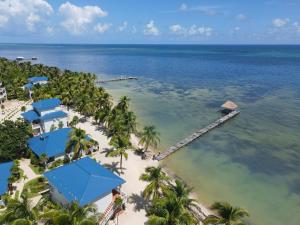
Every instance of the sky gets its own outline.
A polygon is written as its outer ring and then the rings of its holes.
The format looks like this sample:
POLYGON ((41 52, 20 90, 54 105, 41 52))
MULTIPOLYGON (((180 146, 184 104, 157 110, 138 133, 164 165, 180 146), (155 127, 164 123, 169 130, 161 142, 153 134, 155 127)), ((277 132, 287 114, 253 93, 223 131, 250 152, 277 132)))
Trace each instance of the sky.
POLYGON ((131 44, 300 44, 300 0, 187 0, 68 0, 0 0, 0 43, 66 43, 131 44))

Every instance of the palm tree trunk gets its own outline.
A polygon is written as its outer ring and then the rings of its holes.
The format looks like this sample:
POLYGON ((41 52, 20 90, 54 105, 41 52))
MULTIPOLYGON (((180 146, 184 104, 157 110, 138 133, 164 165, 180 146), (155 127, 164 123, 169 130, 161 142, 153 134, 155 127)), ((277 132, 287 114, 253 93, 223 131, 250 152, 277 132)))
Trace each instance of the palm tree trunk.
POLYGON ((121 154, 120 161, 120 167, 121 175, 123 173, 122 168, 123 154, 121 154))

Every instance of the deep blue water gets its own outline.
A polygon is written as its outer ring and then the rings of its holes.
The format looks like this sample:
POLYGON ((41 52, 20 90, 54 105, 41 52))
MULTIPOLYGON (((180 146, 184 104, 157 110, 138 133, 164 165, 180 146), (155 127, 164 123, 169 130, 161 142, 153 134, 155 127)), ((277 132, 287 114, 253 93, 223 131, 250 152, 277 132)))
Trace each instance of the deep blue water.
POLYGON ((139 76, 138 81, 109 84, 104 86, 116 97, 126 94, 132 99, 133 106, 139 117, 140 125, 154 124, 161 133, 160 151, 218 117, 218 108, 227 98, 234 101, 241 107, 241 113, 237 118, 198 140, 191 145, 172 156, 163 163, 193 186, 200 199, 208 205, 216 200, 225 200, 248 209, 251 214, 250 223, 260 225, 291 225, 300 224, 300 95, 300 46, 220 46, 212 46, 190 45, 186 46, 156 45, 28 45, 0 44, 0 55, 13 59, 17 56, 31 57, 36 56, 39 62, 74 70, 93 72, 100 77, 108 78, 123 75, 139 76))

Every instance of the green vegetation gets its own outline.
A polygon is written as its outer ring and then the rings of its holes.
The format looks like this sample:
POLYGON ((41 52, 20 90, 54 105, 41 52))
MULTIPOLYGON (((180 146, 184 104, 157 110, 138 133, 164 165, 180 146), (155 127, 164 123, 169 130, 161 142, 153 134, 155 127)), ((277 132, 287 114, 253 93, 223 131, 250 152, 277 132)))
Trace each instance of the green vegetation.
POLYGON ((22 196, 22 198, 20 201, 16 199, 8 199, 7 203, 7 207, 4 211, 0 213, 0 224, 17 225, 22 225, 26 224, 32 225, 36 225, 40 222, 47 222, 44 224, 51 225, 62 225, 66 224, 71 225, 97 225, 97 220, 98 216, 93 206, 89 205, 83 207, 79 207, 77 203, 72 203, 70 207, 65 209, 58 205, 50 201, 50 197, 46 196, 39 201, 37 205, 33 208, 30 207, 30 202, 26 196, 22 196))
POLYGON ((9 121, 4 121, 4 122, 0 124, 0 162, 12 161, 16 159, 20 159, 21 157, 25 157, 29 155, 29 153, 26 142, 27 142, 28 138, 30 138, 32 134, 31 128, 29 124, 20 120, 15 121, 17 122, 9 121))
POLYGON ((26 106, 22 106, 21 109, 22 112, 25 112, 26 110, 26 106))
POLYGON ((47 168, 50 170, 62 165, 63 165, 63 160, 61 159, 59 159, 55 161, 51 163, 51 165, 47 168))
POLYGON ((72 119, 72 120, 69 125, 72 127, 77 127, 75 126, 79 123, 79 119, 78 116, 74 116, 72 119))
POLYGON ((73 225, 96 225, 97 223, 97 218, 96 209, 93 205, 89 205, 82 207, 78 207, 80 206, 76 203, 72 203, 70 207, 67 209, 58 208, 49 210, 40 215, 39 218, 46 222, 46 224, 53 225, 62 225, 66 224, 73 225))
POLYGON ((69 142, 68 141, 66 152, 69 153, 74 152, 72 160, 80 158, 82 156, 82 152, 89 153, 91 148, 96 144, 91 140, 87 139, 87 135, 85 131, 81 129, 74 128, 71 133, 70 135, 69 142))
POLYGON ((211 215, 204 219, 201 209, 197 204, 195 200, 190 198, 192 189, 185 184, 178 180, 174 182, 164 173, 160 167, 148 167, 143 175, 139 178, 150 183, 145 188, 143 192, 143 196, 149 203, 146 207, 146 211, 149 218, 147 223, 150 225, 192 225, 197 224, 201 221, 208 225, 246 225, 240 220, 244 217, 250 215, 242 208, 233 207, 227 203, 218 203, 213 204, 212 209, 217 211, 220 216, 211 215))
POLYGON ((167 185, 166 181, 170 179, 169 178, 162 170, 161 167, 148 167, 145 172, 140 177, 141 180, 149 182, 149 183, 146 187, 143 192, 143 197, 147 199, 148 200, 154 200, 159 198, 163 194, 163 190, 166 189, 167 185))
POLYGON ((36 215, 36 211, 30 209, 30 205, 28 200, 27 198, 23 198, 21 202, 16 199, 9 199, 7 203, 7 207, 5 211, 0 214, 0 224, 32 224, 31 222, 35 221, 36 215), (20 223, 20 219, 22 222, 24 223, 20 223))
POLYGON ((46 179, 43 177, 39 177, 32 180, 31 180, 24 185, 24 190, 23 188, 22 196, 26 196, 27 198, 31 198, 37 196, 39 193, 40 192, 47 189, 48 187, 48 185, 46 179))
POLYGON ((109 152, 108 155, 109 156, 113 157, 120 156, 120 172, 123 173, 123 166, 122 168, 123 162, 123 156, 126 160, 128 157, 128 155, 126 151, 131 145, 131 144, 129 141, 128 137, 124 136, 116 136, 116 135, 112 137, 110 143, 115 149, 114 150, 109 152))
POLYGON ((224 202, 216 202, 212 205, 211 209, 217 211, 217 212, 219 216, 210 215, 205 219, 204 223, 208 225, 208 224, 215 225, 247 225, 241 220, 245 217, 249 217, 249 213, 246 210, 239 207, 234 207, 229 204, 230 203, 224 202))
POLYGON ((139 143, 139 144, 144 145, 145 150, 143 151, 147 152, 150 145, 156 148, 158 144, 160 141, 159 134, 160 136, 159 132, 157 132, 154 126, 146 126, 143 128, 143 132, 141 133, 141 137, 139 143))
POLYGON ((9 178, 9 182, 12 183, 16 182, 17 181, 22 177, 23 173, 23 171, 19 168, 19 164, 18 160, 14 160, 13 163, 13 165, 10 171, 11 171, 11 174, 9 178))
POLYGON ((32 151, 30 154, 30 165, 29 165, 32 170, 37 174, 42 174, 45 170, 46 166, 45 165, 45 161, 47 157, 45 156, 42 157, 42 160, 40 160, 32 151))

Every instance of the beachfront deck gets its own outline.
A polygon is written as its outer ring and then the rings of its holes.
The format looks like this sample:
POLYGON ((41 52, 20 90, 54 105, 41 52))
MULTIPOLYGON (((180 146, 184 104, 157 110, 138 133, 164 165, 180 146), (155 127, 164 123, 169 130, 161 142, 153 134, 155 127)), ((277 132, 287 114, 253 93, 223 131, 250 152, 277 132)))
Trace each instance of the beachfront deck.
POLYGON ((98 83, 103 83, 114 82, 118 81, 133 80, 138 80, 138 79, 137 77, 133 77, 129 76, 131 77, 121 77, 113 79, 105 80, 96 80, 95 83, 100 84, 98 83))
POLYGON ((235 110, 222 117, 214 122, 203 128, 195 132, 191 135, 172 146, 164 152, 156 156, 155 159, 159 161, 164 159, 173 153, 192 142, 196 139, 202 136, 207 133, 211 130, 217 127, 226 122, 240 113, 240 111, 236 110, 235 110))

